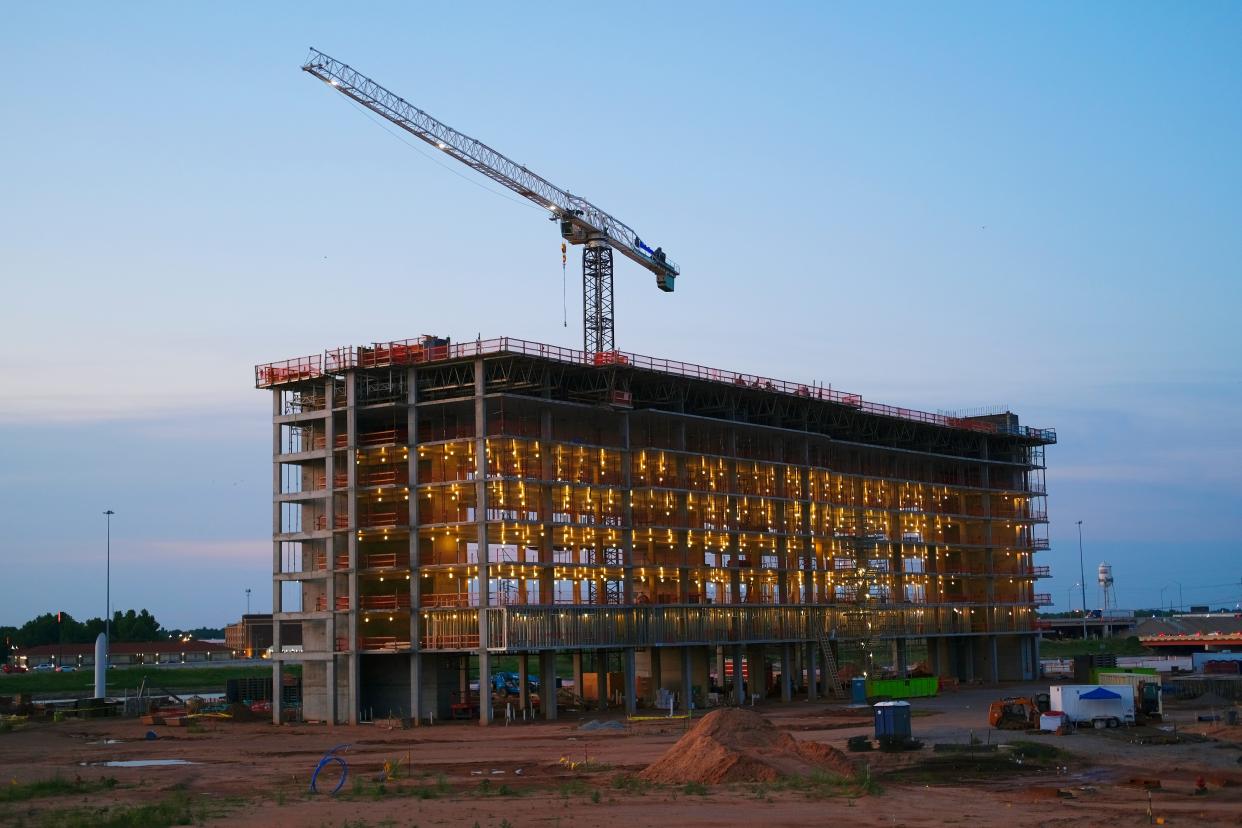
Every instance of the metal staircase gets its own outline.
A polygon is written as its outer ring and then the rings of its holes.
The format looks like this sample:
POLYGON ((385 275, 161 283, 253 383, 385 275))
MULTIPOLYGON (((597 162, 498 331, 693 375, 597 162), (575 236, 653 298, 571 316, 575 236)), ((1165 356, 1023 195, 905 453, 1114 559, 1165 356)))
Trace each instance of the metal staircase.
POLYGON ((823 673, 827 683, 828 689, 836 699, 845 699, 845 692, 839 674, 835 657, 831 645, 831 641, 826 630, 820 630, 818 639, 823 656, 823 673))

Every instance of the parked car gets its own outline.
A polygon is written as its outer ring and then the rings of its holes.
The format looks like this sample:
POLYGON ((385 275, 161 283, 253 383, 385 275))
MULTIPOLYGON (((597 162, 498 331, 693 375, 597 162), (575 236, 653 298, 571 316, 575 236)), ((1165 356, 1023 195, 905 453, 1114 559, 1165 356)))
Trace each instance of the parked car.
POLYGON ((35 672, 48 672, 55 671, 55 665, 49 662, 37 665, 30 669, 35 672))
POLYGON ((5 663, 2 668, 3 673, 10 674, 23 673, 27 672, 27 668, 21 665, 5 663))

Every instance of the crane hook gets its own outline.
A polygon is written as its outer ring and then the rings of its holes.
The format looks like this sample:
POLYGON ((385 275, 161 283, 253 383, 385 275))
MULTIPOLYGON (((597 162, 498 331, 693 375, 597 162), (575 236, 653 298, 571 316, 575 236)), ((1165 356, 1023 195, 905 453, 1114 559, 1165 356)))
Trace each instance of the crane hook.
POLYGON ((561 247, 562 258, 563 294, 563 327, 567 329, 567 277, 566 273, 567 259, 567 248, 566 243, 562 240, 561 247))

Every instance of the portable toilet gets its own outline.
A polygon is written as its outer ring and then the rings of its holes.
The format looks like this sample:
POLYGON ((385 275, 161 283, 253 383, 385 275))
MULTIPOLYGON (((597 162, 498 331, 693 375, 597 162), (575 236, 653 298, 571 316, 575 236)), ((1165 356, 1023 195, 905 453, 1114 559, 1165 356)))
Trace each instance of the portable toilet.
POLYGON ((866 705, 867 701, 866 677, 856 677, 851 680, 851 703, 857 705, 866 705))
POLYGON ((875 739, 880 740, 907 740, 912 737, 911 714, 911 708, 909 703, 904 701, 888 701, 878 703, 874 706, 875 714, 875 739))

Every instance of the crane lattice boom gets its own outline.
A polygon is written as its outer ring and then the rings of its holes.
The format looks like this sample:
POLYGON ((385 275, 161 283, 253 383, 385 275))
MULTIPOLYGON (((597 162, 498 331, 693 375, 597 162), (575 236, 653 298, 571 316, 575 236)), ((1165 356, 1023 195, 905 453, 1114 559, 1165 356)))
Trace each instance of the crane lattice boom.
POLYGON ((602 248, 611 247, 655 274, 660 289, 671 292, 680 269, 658 247, 654 250, 644 244, 633 229, 585 199, 560 188, 478 140, 453 129, 347 65, 313 48, 303 69, 375 113, 510 190, 545 208, 559 221, 562 235, 573 244, 584 244, 584 299, 586 351, 593 352, 613 350, 612 289, 611 255, 604 255, 602 248))

